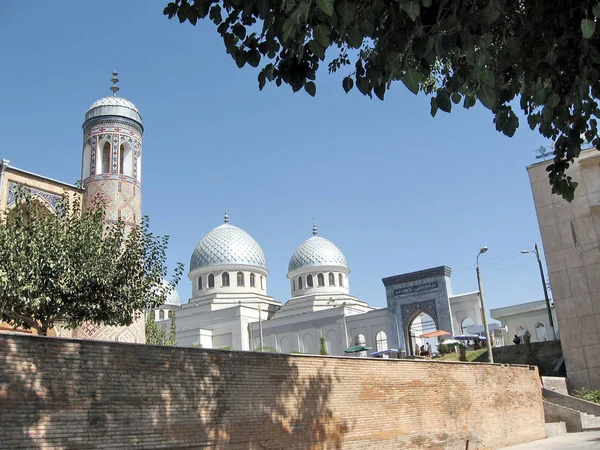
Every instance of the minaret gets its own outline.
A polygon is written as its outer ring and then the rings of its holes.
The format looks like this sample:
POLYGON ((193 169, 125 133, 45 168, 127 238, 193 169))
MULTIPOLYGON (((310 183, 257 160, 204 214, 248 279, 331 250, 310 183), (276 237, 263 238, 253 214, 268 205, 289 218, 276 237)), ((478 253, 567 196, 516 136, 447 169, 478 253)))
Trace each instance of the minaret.
MULTIPOLYGON (((92 104, 86 113, 83 125, 83 155, 82 160, 83 210, 100 201, 104 203, 107 222, 113 223, 120 219, 126 224, 133 225, 141 222, 141 164, 143 127, 141 115, 133 103, 115 94, 119 91, 117 73, 113 72, 111 91, 112 95, 101 99, 92 104)), ((74 331, 73 337, 87 339, 145 343, 145 321, 143 313, 130 327, 117 327, 85 323, 74 331)))
POLYGON ((141 165, 143 128, 141 115, 136 107, 129 101, 116 95, 119 90, 117 73, 113 72, 111 91, 112 95, 96 101, 87 111, 83 125, 83 141, 82 180, 85 191, 83 197, 83 206, 84 210, 96 202, 101 201, 105 204, 106 218, 107 222, 116 222, 119 218, 127 224, 133 224, 141 222, 141 165))

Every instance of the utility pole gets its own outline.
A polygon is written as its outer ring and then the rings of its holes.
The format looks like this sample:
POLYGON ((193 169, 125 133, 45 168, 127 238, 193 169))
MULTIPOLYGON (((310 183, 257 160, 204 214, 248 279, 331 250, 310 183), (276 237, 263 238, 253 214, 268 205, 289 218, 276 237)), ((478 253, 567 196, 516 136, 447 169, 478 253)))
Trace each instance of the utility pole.
POLYGON ((486 340, 488 353, 488 360, 490 363, 494 363, 492 349, 486 314, 486 310, 484 300, 484 296, 482 287, 481 278, 480 268, 478 260, 479 256, 487 251, 489 247, 484 247, 481 248, 479 253, 476 259, 476 269, 479 292, 480 303, 486 340))

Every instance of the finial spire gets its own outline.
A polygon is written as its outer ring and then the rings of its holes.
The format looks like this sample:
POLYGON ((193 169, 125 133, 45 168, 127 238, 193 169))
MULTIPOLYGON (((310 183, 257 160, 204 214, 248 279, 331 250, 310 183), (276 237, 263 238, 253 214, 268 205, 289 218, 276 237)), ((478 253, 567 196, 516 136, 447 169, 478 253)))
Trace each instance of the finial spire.
POLYGON ((111 80, 111 81, 113 84, 113 86, 109 89, 113 92, 113 96, 116 96, 116 92, 120 90, 120 89, 117 85, 117 84, 119 80, 117 77, 118 73, 115 71, 112 73, 113 77, 111 80))
POLYGON ((313 229, 312 227, 313 236, 317 236, 318 232, 317 227, 313 219, 313 229))
POLYGON ((224 222, 226 225, 229 221, 229 218, 227 210, 225 210, 224 218, 224 222))

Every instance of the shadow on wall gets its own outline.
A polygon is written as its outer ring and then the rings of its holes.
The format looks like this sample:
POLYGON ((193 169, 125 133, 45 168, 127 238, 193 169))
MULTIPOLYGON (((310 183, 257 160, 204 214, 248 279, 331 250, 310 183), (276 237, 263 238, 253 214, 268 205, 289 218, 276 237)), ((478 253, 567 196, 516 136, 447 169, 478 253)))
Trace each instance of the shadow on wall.
MULTIPOLYGON (((289 356, 240 353, 211 350, 198 350, 32 337, 15 337, 0 335, 0 416, 3 432, 0 448, 38 448, 45 444, 54 448, 103 448, 113 445, 141 448, 196 448, 200 447, 273 449, 317 446, 327 448, 341 448, 350 426, 347 421, 334 416, 329 399, 335 376, 320 367, 304 375, 289 356)), ((321 365, 325 362, 315 358, 314 365, 321 365)))

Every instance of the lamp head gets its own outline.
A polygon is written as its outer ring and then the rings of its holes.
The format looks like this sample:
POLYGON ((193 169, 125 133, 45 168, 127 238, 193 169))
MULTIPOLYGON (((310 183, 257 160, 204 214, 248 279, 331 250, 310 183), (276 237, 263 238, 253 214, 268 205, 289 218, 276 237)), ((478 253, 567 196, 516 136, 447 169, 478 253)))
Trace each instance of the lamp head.
POLYGON ((488 251, 488 247, 486 246, 482 246, 484 247, 481 247, 479 254, 482 254, 488 251))

